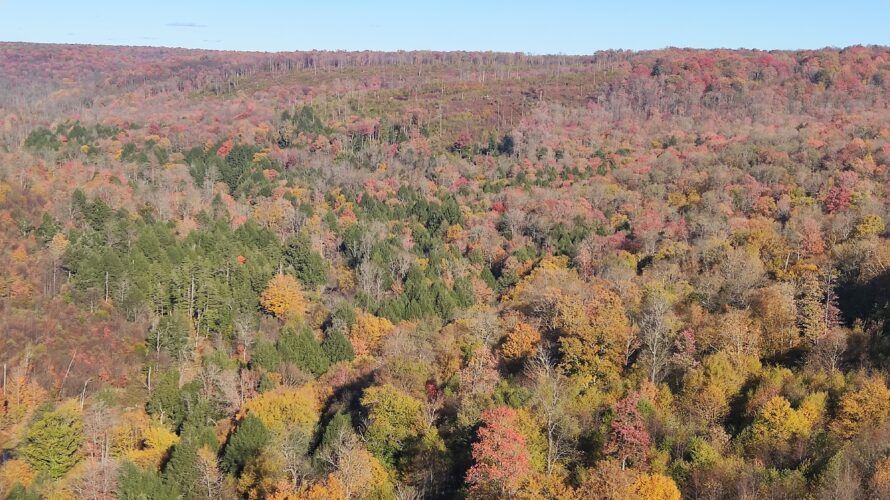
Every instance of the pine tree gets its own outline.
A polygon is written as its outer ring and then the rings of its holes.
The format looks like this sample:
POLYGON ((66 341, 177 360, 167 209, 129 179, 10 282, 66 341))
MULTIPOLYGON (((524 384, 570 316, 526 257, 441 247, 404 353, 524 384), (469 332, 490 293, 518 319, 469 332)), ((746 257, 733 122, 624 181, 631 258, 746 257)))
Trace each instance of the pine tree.
POLYGON ((347 414, 339 410, 331 419, 326 426, 319 445, 317 453, 324 453, 332 449, 341 439, 343 435, 354 432, 352 425, 351 417, 347 414))
POLYGON ((183 398, 182 391, 179 386, 179 374, 174 370, 170 370, 164 372, 158 373, 154 378, 152 390, 146 408, 149 413, 164 420, 169 419, 177 426, 181 423, 184 417, 183 398))
POLYGON ((131 462, 125 462, 121 467, 118 478, 117 494, 119 499, 124 500, 176 500, 182 498, 173 486, 164 482, 154 471, 141 469, 131 462))
POLYGON ((310 288, 316 288, 322 285, 326 282, 327 267, 322 256, 313 250, 308 237, 304 233, 291 238, 288 242, 284 252, 284 256, 288 264, 292 266, 296 276, 305 287, 310 288))
POLYGON ((159 320, 157 326, 151 329, 147 340, 148 348, 152 351, 158 353, 162 350, 168 353, 174 358, 178 360, 183 360, 188 353, 186 348, 188 344, 189 336, 189 329, 188 318, 182 312, 175 312, 171 314, 164 316, 159 320))
POLYGON ((250 364, 251 368, 261 368, 267 371, 273 371, 277 369, 281 360, 281 356, 273 344, 265 340, 259 340, 254 345, 250 360, 250 364))
POLYGON ((289 327, 285 327, 278 341, 278 349, 283 360, 294 363, 297 367, 316 376, 323 374, 329 367, 328 359, 321 347, 314 337, 311 331, 306 328, 301 328, 299 334, 289 327))
POLYGON ((321 345, 323 350, 331 365, 341 361, 351 361, 354 357, 354 352, 352 344, 339 328, 329 328, 327 334, 321 345))
POLYGON ((200 471, 199 466, 198 450, 194 443, 187 439, 185 439, 175 446, 164 469, 164 480, 180 492, 185 498, 193 498, 197 492, 199 476, 200 471))
POLYGON ((271 440, 271 435, 269 431, 259 418, 249 414, 242 421, 227 443, 224 451, 223 462, 226 468, 231 472, 238 474, 252 458, 256 457, 271 440))
POLYGON ((38 492, 33 489, 35 488, 27 488, 20 483, 17 482, 9 491, 9 492, 5 498, 7 500, 40 500, 41 498, 38 492))

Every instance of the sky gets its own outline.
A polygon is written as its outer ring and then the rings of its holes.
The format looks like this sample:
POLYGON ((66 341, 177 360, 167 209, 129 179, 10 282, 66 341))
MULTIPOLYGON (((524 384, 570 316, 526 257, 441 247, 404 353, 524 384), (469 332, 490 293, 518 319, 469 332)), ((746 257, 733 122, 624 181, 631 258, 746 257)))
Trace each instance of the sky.
POLYGON ((876 44, 890 46, 890 0, 751 0, 731 1, 623 0, 602 1, 452 0, 448 1, 324 0, 307 1, 261 0, 245 1, 167 0, 140 1, 136 0, 0 0, 0 41, 161 46, 251 51, 338 50, 482 50, 552 54, 587 54, 606 49, 654 49, 663 47, 797 49, 876 44))

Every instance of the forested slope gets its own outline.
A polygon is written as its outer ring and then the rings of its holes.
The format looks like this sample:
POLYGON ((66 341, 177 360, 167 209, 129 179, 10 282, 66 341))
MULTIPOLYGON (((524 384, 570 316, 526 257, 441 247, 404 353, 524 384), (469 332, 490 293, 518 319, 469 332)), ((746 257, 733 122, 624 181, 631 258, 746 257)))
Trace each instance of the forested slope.
POLYGON ((379 52, 236 53, 176 49, 0 43, 0 362, 4 367, 0 420, 0 498, 680 498, 885 498, 890 496, 890 317, 890 248, 885 222, 890 216, 890 48, 868 47, 790 52, 670 49, 644 52, 609 51, 581 57, 489 53, 379 52))

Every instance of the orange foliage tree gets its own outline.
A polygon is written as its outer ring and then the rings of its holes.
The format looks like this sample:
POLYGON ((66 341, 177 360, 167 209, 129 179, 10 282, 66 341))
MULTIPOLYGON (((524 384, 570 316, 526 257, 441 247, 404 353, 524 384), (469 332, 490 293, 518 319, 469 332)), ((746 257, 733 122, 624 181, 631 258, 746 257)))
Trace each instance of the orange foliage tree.
POLYGON ((270 280, 260 298, 260 303, 262 307, 280 319, 289 320, 299 319, 304 315, 307 307, 307 303, 302 290, 297 280, 292 276, 285 274, 278 274, 270 280))
POLYGON ((356 317, 356 321, 351 328, 349 334, 349 339, 352 344, 356 354, 360 356, 372 354, 378 350, 384 338, 394 331, 394 325, 386 318, 378 317, 368 313, 361 313, 356 317))

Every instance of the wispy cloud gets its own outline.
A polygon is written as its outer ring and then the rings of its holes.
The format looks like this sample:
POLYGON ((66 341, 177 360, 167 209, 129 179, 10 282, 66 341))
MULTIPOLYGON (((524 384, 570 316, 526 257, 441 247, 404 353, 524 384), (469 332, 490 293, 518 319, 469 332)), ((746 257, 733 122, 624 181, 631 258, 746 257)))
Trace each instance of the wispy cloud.
POLYGON ((168 23, 165 25, 171 27, 192 28, 206 28, 208 25, 191 22, 174 22, 168 23))

